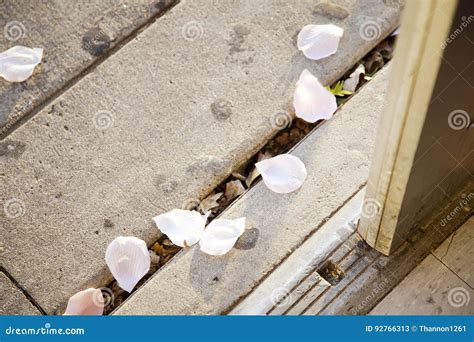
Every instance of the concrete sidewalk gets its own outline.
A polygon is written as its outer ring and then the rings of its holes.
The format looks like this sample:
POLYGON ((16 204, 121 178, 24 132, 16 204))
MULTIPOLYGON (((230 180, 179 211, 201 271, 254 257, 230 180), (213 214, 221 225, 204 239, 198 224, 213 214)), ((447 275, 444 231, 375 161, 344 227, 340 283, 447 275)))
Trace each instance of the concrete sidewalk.
MULTIPOLYGON (((339 208, 356 194, 367 181, 371 156, 375 141, 377 121, 383 107, 390 69, 385 68, 366 86, 343 106, 332 119, 324 123, 302 141, 291 153, 303 161, 308 171, 308 175, 301 189, 290 194, 277 194, 267 189, 263 182, 259 182, 222 214, 222 218, 231 219, 246 216, 247 229, 234 250, 221 257, 210 257, 194 247, 181 253, 167 266, 161 270, 115 312, 121 315, 182 315, 221 314, 226 312, 242 298, 246 296, 303 242, 337 212, 339 208)), ((339 234, 333 230, 332 235, 339 234)))
MULTIPOLYGON (((289 109, 296 80, 305 67, 326 84, 335 81, 396 27, 401 9, 375 0, 359 1, 340 1, 343 15, 317 5, 311 0, 292 2, 276 0, 260 2, 258 6, 249 1, 218 1, 203 7, 199 2, 183 1, 68 90, 64 94, 1 142, 0 172, 3 183, 0 244, 3 248, 0 254, 1 265, 36 301, 46 312, 53 313, 64 306, 71 295, 90 286, 106 286, 112 279, 104 261, 105 246, 118 235, 134 235, 152 244, 160 235, 151 218, 195 198, 201 198, 229 175, 232 170, 247 160, 278 131, 271 121, 275 115, 289 109), (307 60, 295 47, 295 38, 300 29, 308 23, 317 24, 335 23, 345 29, 337 54, 317 62, 307 60), (359 30, 370 18, 377 21, 381 33, 370 41, 359 30)), ((368 141, 356 135, 353 141, 344 140, 354 160, 352 166, 360 169, 360 185, 367 169, 368 141)), ((372 125, 372 118, 362 123, 351 117, 347 123, 365 130, 372 125)), ((339 139, 356 128, 340 128, 330 138, 339 139)), ((352 179, 347 179, 347 190, 341 198, 335 198, 333 204, 354 192, 352 179)), ((343 185, 328 178, 326 185, 337 188, 343 185)), ((210 280, 197 278, 203 289, 210 280)), ((338 139, 327 143, 336 146, 338 139)), ((323 217, 331 212, 321 211, 323 217)), ((298 239, 286 241, 294 244, 298 239)), ((212 306, 210 310, 224 307, 212 306)))
POLYGON ((151 0, 131 1, 109 0, 93 1, 89 0, 53 1, 8 0, 0 2, 0 53, 16 45, 21 45, 33 48, 40 47, 44 49, 44 56, 33 77, 22 83, 9 83, 0 78, 0 138, 11 127, 25 116, 32 114, 55 94, 64 90, 91 70, 87 69, 107 57, 111 50, 124 43, 136 31, 166 11, 177 0, 151 0))

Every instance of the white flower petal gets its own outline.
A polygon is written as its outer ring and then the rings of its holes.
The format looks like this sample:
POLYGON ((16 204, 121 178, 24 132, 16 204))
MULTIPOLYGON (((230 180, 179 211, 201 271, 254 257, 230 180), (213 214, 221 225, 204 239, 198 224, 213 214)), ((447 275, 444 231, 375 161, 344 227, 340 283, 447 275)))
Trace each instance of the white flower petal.
POLYGON ((237 240, 245 230, 245 217, 233 220, 225 219, 216 219, 211 222, 204 231, 199 244, 202 251, 208 254, 217 256, 225 254, 231 250, 235 244, 237 240))
POLYGON ((293 100, 296 116, 308 122, 313 123, 321 119, 330 119, 337 108, 336 98, 332 93, 322 86, 318 79, 307 70, 305 68, 302 72, 297 83, 293 100))
POLYGON ((107 265, 121 288, 130 293, 138 282, 149 270, 151 261, 150 260, 150 256, 145 242, 142 240, 135 237, 125 237, 121 236, 114 239, 107 248, 105 257, 107 265))
POLYGON ((21 46, 16 46, 4 52, 0 53, 0 76, 10 82, 22 82, 29 78, 32 74, 36 65, 40 63, 43 55, 43 49, 39 48, 35 48, 33 49, 21 46))
POLYGON ((192 211, 179 209, 174 209, 166 213, 153 218, 153 219, 161 232, 167 235, 174 244, 183 247, 188 247, 193 245, 198 242, 204 229, 209 212, 204 215, 202 215, 196 211, 192 211))
POLYGON ((301 50, 306 57, 313 60, 318 60, 334 54, 337 50, 340 39, 343 34, 343 29, 335 25, 330 24, 326 25, 305 25, 298 35, 297 44, 298 49, 301 50))
POLYGON ((104 302, 101 290, 99 289, 90 288, 83 291, 78 292, 69 299, 67 307, 64 315, 102 315, 104 308, 104 302))
POLYGON ((350 75, 344 82, 344 87, 343 85, 344 90, 351 91, 349 92, 354 92, 359 82, 360 76, 361 74, 365 74, 365 68, 363 64, 360 64, 350 75))
POLYGON ((293 155, 284 154, 256 163, 256 167, 262 176, 264 182, 267 187, 274 192, 279 193, 289 193, 294 191, 301 187, 307 175, 307 172, 305 166, 301 160, 293 155))

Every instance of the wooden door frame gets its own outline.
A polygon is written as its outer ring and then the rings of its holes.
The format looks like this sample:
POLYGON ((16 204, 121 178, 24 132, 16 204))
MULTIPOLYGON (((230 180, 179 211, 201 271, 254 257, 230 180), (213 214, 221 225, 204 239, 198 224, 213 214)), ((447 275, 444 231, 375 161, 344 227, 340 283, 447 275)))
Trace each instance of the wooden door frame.
MULTIPOLYGON (((424 203, 416 203, 416 187, 414 181, 424 172, 435 172, 440 180, 446 177, 442 167, 431 168, 427 165, 418 165, 415 173, 415 164, 427 139, 432 121, 427 119, 437 83, 444 81, 439 76, 446 49, 463 47, 461 41, 457 47, 447 46, 448 36, 455 25, 454 20, 456 11, 462 3, 466 4, 469 0, 435 0, 431 1, 407 1, 402 18, 401 31, 397 44, 388 91, 387 102, 380 122, 373 161, 367 186, 367 190, 358 231, 368 244, 385 255, 389 255, 392 251, 408 238, 412 227, 420 220, 437 210, 446 198, 431 198, 424 203)), ((470 138, 467 129, 463 131, 452 130, 447 121, 442 122, 447 135, 457 134, 456 141, 467 141, 467 148, 472 147, 472 129, 470 138)), ((434 166, 449 162, 440 154, 432 153, 431 157, 434 166)), ((466 179, 455 180, 455 188, 459 189, 462 182, 470 180, 468 174, 466 179)), ((419 184, 421 188, 428 185, 419 184)), ((431 190, 423 189, 426 193, 431 190)))

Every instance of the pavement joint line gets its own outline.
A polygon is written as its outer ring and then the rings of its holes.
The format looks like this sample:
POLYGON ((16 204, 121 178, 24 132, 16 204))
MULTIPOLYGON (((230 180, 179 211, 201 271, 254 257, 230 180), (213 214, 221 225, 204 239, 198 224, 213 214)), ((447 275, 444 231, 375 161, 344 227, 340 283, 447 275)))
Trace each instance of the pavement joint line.
POLYGON ((0 265, 0 273, 3 273, 16 287, 26 298, 41 314, 42 315, 47 315, 46 311, 42 308, 34 298, 19 284, 4 267, 0 265))

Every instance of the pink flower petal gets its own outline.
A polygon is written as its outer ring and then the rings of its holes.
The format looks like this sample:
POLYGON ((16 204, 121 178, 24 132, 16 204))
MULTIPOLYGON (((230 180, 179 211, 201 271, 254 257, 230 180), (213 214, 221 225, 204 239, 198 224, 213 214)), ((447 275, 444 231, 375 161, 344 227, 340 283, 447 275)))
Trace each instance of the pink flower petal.
POLYGON ((4 52, 0 53, 0 76, 10 82, 22 82, 29 78, 32 74, 36 65, 40 63, 43 55, 43 49, 39 48, 33 49, 21 46, 16 46, 4 52))
POLYGON ((279 193, 289 193, 294 191, 301 187, 307 175, 307 172, 305 166, 301 160, 295 156, 287 154, 283 154, 256 163, 256 167, 262 176, 264 182, 267 187, 274 192, 279 193))
POLYGON ((135 237, 127 237, 121 236, 114 239, 107 248, 105 257, 108 267, 121 288, 130 293, 141 278, 149 272, 151 262, 146 243, 142 240, 135 237))
POLYGON ((188 247, 193 245, 198 242, 204 229, 207 219, 211 212, 207 212, 204 216, 196 211, 192 211, 179 209, 174 209, 170 211, 153 218, 157 226, 162 233, 166 234, 175 245, 183 247, 188 247))
POLYGON ((322 85, 315 76, 305 69, 301 74, 296 86, 294 94, 293 103, 295 110, 296 116, 308 122, 313 123, 321 119, 330 119, 333 115, 337 108, 337 104, 335 96, 322 85))
POLYGON ((245 217, 233 220, 227 219, 216 219, 211 222, 204 231, 199 242, 200 248, 202 251, 208 254, 218 256, 223 255, 230 251, 236 243, 237 239, 241 236, 245 229, 245 217))
POLYGON ((329 56, 333 54, 337 51, 340 39, 343 34, 343 29, 335 25, 330 24, 328 25, 305 25, 298 35, 297 46, 299 50, 301 50, 306 57, 313 60, 318 60, 329 56))
POLYGON ((101 290, 99 289, 90 288, 83 291, 78 292, 69 299, 67 307, 64 315, 102 315, 104 308, 104 302, 101 290))

